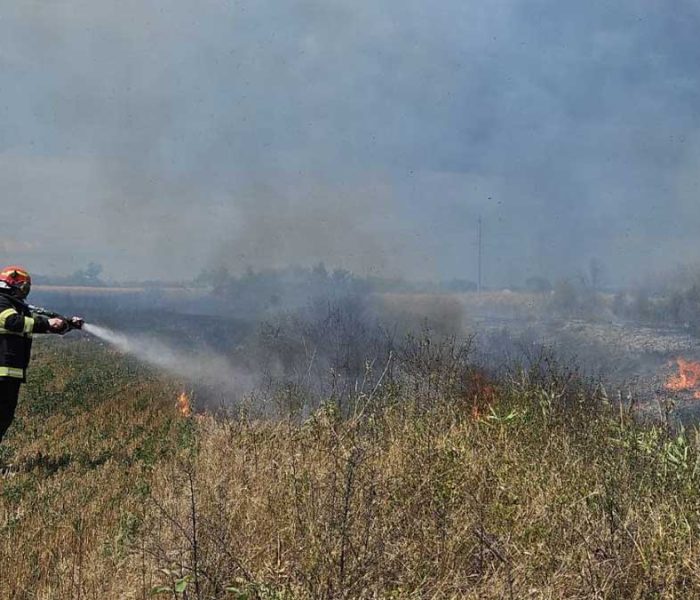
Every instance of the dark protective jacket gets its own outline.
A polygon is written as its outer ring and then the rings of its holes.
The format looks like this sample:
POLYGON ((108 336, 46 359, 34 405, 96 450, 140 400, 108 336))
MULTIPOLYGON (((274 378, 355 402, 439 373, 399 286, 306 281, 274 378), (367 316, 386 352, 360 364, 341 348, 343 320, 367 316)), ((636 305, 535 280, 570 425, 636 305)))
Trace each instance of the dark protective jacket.
POLYGON ((15 380, 26 381, 26 370, 30 360, 33 333, 46 333, 49 329, 48 319, 40 316, 33 316, 29 308, 25 303, 9 294, 6 290, 0 289, 0 380, 11 379, 15 380))

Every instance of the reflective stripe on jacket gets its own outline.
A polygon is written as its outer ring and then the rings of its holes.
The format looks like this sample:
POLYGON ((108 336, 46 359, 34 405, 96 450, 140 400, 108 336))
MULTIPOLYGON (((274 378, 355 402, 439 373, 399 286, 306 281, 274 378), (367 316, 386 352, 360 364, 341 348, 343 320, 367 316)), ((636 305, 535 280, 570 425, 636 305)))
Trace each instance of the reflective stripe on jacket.
POLYGON ((8 378, 26 380, 26 371, 31 355, 32 333, 44 333, 48 331, 48 319, 39 316, 33 317, 29 308, 25 303, 11 296, 5 290, 0 290, 0 379, 8 378))

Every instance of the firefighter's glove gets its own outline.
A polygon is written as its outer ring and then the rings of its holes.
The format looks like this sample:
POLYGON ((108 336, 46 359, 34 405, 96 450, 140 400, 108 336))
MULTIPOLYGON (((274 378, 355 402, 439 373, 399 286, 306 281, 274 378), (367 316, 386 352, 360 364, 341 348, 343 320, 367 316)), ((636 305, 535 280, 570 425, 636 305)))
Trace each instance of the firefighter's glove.
POLYGON ((60 318, 49 318, 49 331, 53 333, 62 334, 67 332, 69 328, 68 323, 64 320, 60 318))

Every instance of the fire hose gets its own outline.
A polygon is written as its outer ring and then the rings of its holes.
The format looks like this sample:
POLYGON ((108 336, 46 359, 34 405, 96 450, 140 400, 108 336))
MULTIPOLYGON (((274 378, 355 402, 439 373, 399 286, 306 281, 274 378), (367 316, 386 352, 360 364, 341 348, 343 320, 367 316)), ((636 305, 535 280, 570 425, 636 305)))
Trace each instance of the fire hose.
POLYGON ((65 323, 65 327, 59 333, 62 335, 74 329, 82 329, 84 323, 83 319, 74 316, 69 318, 64 316, 59 313, 51 311, 42 307, 31 305, 27 305, 33 314, 45 317, 51 319, 53 318, 60 319, 65 323))

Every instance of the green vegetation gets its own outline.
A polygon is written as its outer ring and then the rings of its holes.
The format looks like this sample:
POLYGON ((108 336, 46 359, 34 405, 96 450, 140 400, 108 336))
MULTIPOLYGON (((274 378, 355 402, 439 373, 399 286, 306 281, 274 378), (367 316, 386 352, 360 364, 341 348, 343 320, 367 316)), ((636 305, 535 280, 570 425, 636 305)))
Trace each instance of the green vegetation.
POLYGON ((174 407, 181 384, 166 380, 87 341, 41 340, 19 415, 2 453, 16 465, 16 475, 0 480, 0 595, 4 598, 207 598, 688 598, 700 595, 698 534, 700 530, 700 443, 696 433, 636 422, 629 410, 608 403, 603 389, 546 359, 493 380, 469 364, 444 362, 436 352, 413 353, 383 385, 358 390, 354 413, 343 419, 333 404, 324 406, 306 419, 183 418, 174 407))

